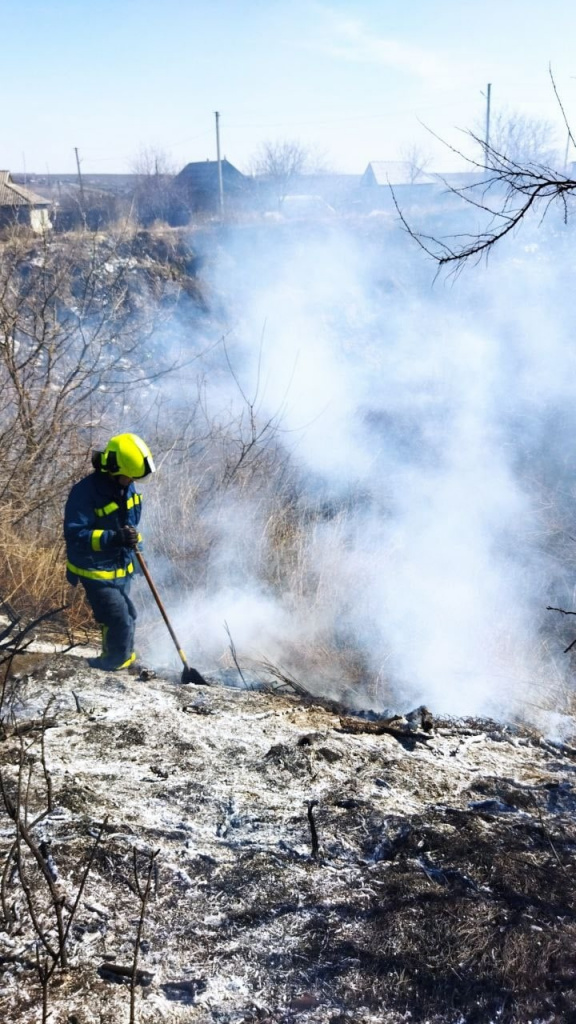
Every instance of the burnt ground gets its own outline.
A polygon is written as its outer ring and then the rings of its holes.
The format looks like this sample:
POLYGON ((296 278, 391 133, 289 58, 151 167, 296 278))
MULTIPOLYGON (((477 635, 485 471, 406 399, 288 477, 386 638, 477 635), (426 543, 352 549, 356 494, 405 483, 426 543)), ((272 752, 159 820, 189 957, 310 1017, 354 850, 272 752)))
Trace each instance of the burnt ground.
POLYGON ((74 910, 67 942, 68 964, 47 982, 47 1019, 70 1024, 119 1024, 130 1019, 130 981, 146 879, 151 884, 140 936, 133 1015, 137 1022, 303 1022, 443 1023, 576 1021, 576 759, 571 748, 556 748, 532 732, 484 721, 400 721, 382 728, 299 697, 215 686, 183 687, 170 678, 141 681, 124 672, 110 675, 90 671, 80 659, 52 655, 24 657, 15 665, 5 693, 0 760, 6 803, 0 814, 2 889, 0 1012, 2 1021, 41 1021, 40 974, 57 944, 54 903, 45 874, 50 874, 64 924, 74 910), (94 859, 74 911, 91 850, 94 859), (13 820, 18 803, 23 824, 17 831, 13 820))

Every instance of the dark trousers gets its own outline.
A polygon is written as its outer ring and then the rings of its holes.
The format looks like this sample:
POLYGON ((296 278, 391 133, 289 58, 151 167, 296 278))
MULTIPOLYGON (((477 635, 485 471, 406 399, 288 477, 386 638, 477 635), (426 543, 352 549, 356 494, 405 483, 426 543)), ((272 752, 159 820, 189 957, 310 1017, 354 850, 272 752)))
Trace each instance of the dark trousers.
POLYGON ((113 670, 124 664, 134 654, 134 639, 137 611, 129 596, 130 580, 119 586, 88 580, 82 580, 88 601, 92 609, 96 622, 102 626, 102 657, 103 667, 113 670))

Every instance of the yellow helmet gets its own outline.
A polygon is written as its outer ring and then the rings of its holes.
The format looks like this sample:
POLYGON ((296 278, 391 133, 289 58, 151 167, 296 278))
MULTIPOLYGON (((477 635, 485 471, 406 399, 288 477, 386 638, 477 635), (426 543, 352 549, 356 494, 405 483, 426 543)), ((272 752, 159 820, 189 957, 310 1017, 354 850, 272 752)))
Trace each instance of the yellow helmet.
POLYGON ((146 443, 137 435, 130 433, 125 433, 114 436, 110 439, 104 451, 96 453, 93 462, 96 468, 100 469, 112 475, 121 475, 133 478, 142 478, 156 471, 152 455, 146 443))

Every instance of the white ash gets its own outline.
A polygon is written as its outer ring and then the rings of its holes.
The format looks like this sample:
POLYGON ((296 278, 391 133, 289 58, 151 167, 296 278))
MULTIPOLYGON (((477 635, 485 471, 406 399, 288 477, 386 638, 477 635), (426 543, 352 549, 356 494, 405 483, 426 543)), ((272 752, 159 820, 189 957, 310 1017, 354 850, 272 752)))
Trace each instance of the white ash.
MULTIPOLYGON (((158 849, 158 872, 146 916, 139 968, 151 975, 150 984, 137 988, 138 1022, 292 1021, 321 1024, 332 1019, 395 1024, 413 1019, 397 1007, 376 1013, 362 992, 363 957, 344 956, 340 972, 351 980, 347 998, 342 985, 314 973, 307 951, 310 933, 319 927, 350 950, 362 915, 369 914, 383 880, 398 871, 397 852, 412 841, 415 820, 436 815, 441 835, 457 834, 459 816, 475 814, 488 836, 498 820, 559 818, 573 827, 576 799, 573 795, 574 765, 560 750, 538 746, 538 735, 485 722, 434 723, 429 733, 346 733, 337 713, 298 697, 217 686, 190 688, 160 677, 144 683, 126 673, 102 674, 62 656, 52 656, 29 671, 20 670, 13 705, 28 719, 40 718, 49 701, 54 724, 46 731, 46 755, 56 806, 39 827, 66 897, 72 901, 78 885, 77 870, 108 815, 103 844, 87 883, 69 941, 71 969, 49 994, 55 1020, 73 1012, 83 1024, 127 1020, 128 988, 97 974, 105 960, 131 966, 140 904, 129 889, 133 851, 138 850, 141 878, 147 855, 158 849), (320 850, 313 859, 307 808, 314 801, 320 850), (505 793, 493 793, 493 780, 506 780, 505 793), (529 794, 535 806, 519 799, 529 794)), ((0 931, 4 965, 0 1004, 5 1019, 26 1023, 38 1020, 34 971, 18 961, 33 959, 34 937, 29 927, 0 931)), ((452 885, 471 891, 476 899, 490 890, 457 865, 443 863, 416 843, 401 863, 432 890, 452 885)), ((0 842, 3 856, 12 833, 5 813, 1 818, 0 842)), ((1 753, 5 765, 17 744, 14 736, 5 739, 1 753)))

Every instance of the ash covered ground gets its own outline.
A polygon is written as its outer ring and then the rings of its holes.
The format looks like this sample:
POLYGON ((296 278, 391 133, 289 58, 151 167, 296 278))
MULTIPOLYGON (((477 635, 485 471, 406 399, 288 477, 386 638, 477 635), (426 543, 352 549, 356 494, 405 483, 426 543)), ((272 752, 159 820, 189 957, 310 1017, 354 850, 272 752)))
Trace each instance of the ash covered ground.
MULTIPOLYGON (((570 746, 556 747, 532 731, 485 721, 436 719, 433 714, 375 722, 299 696, 214 685, 184 688, 173 678, 142 680, 124 672, 108 675, 88 669, 82 660, 64 655, 24 655, 14 660, 5 696, 0 761, 5 794, 15 801, 18 780, 30 830, 51 871, 68 919, 92 850, 93 860, 67 937, 68 967, 56 970, 49 981, 47 1019, 70 1024, 119 1024, 130 1019, 130 981, 141 909, 134 873, 142 891, 149 870, 151 883, 139 944, 133 1019, 139 1022, 300 1022, 306 1024, 437 1022, 546 1022, 576 1020, 575 752, 570 746), (53 810, 46 810, 46 768, 49 773, 53 810)), ((0 818, 3 920, 0 928, 1 1020, 27 1023, 42 1020, 38 965, 45 962, 14 860, 15 825, 4 805, 0 818)), ((43 874, 20 838, 23 874, 46 939, 56 942, 43 874)))

